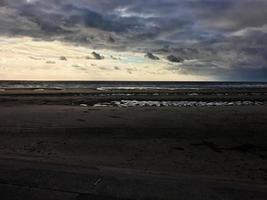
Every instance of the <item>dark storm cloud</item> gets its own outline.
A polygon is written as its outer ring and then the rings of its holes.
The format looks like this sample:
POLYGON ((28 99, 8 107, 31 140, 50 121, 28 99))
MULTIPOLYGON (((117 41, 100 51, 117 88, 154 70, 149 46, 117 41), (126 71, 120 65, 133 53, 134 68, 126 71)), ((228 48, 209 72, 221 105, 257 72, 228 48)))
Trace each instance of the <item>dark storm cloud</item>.
MULTIPOLYGON (((33 0, 19 0, 10 0, 1 4, 6 5, 5 9, 10 9, 10 12, 16 12, 17 18, 24 18, 39 26, 41 31, 51 34, 51 33, 58 34, 68 32, 75 27, 80 26, 80 28, 94 28, 108 32, 123 33, 127 33, 130 38, 137 38, 134 36, 140 36, 141 39, 146 38, 154 38, 163 32, 176 31, 172 29, 184 28, 182 27, 192 22, 181 17, 179 19, 176 14, 175 5, 177 7, 176 3, 165 1, 126 1, 117 1, 113 0, 109 1, 102 0, 98 1, 90 0, 92 1, 69 1, 49 0, 45 1, 33 0)), ((1 19, 9 16, 2 15, 1 19)))
POLYGON ((262 26, 266 24, 267 13, 266 9, 267 5, 267 0, 238 0, 236 1, 226 1, 225 7, 222 9, 217 9, 221 7, 219 5, 216 10, 212 7, 209 9, 203 9, 203 11, 199 13, 201 19, 206 25, 211 27, 224 29, 227 30, 236 30, 245 28, 250 27, 257 27, 262 26))
POLYGON ((166 55, 172 54, 193 61, 176 68, 184 73, 197 74, 206 74, 219 77, 244 79, 257 78, 263 79, 266 75, 267 61, 266 57, 267 47, 266 41, 267 27, 267 0, 155 0, 78 0, 74 1, 70 0, 0 0, 0 35, 23 35, 45 39, 59 39, 100 48, 109 48, 137 50, 147 52, 154 51, 166 55), (108 42, 111 35, 115 42, 108 42))
POLYGON ((73 31, 74 27, 85 28, 94 28, 109 32, 121 33, 126 33, 132 36, 137 36, 160 40, 164 39, 173 41, 181 39, 193 39, 200 40, 209 39, 225 33, 223 30, 238 30, 249 27, 261 26, 266 23, 267 14, 266 10, 267 2, 263 0, 257 0, 253 1, 245 0, 238 0, 234 1, 226 0, 182 0, 178 1, 174 0, 151 0, 147 1, 139 0, 80 0, 76 1, 64 0, 48 0, 44 1, 38 0, 2 0, 0 5, 6 5, 6 9, 11 9, 10 12, 16 12, 17 20, 23 18, 38 25, 42 32, 58 34, 73 31))

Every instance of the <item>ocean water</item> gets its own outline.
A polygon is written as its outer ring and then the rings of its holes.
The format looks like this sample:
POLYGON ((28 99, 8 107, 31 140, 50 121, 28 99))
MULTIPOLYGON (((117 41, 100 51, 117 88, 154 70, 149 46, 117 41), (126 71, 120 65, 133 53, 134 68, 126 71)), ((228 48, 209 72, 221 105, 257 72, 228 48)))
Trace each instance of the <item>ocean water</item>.
POLYGON ((103 90, 120 89, 120 90, 127 89, 127 90, 134 89, 171 89, 169 90, 178 89, 205 89, 228 88, 267 88, 267 82, 130 82, 124 81, 126 82, 110 81, 0 81, 0 88, 40 88, 47 89, 58 88, 62 89, 73 88, 83 88, 103 90))

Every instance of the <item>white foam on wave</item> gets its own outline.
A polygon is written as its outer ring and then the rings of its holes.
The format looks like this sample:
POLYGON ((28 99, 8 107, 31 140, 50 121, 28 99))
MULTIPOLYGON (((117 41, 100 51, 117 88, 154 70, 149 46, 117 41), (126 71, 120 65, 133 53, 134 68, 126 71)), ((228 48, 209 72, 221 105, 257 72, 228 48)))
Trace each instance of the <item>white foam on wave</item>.
POLYGON ((111 104, 96 104, 92 107, 106 107, 111 106, 111 104))
POLYGON ((192 96, 198 96, 200 94, 196 93, 190 93, 187 95, 192 96))
POLYGON ((196 107, 215 106, 236 106, 255 105, 263 105, 264 103, 265 102, 253 101, 231 101, 227 102, 219 101, 208 102, 204 101, 146 101, 128 100, 123 100, 119 101, 113 101, 109 103, 96 104, 99 108, 100 104, 102 106, 107 106, 126 107, 196 107))
POLYGON ((176 90, 176 88, 171 88, 155 87, 100 87, 98 88, 97 89, 97 90, 102 91, 117 90, 176 90))
POLYGON ((46 90, 41 88, 39 89, 35 89, 33 90, 37 92, 44 91, 46 90))

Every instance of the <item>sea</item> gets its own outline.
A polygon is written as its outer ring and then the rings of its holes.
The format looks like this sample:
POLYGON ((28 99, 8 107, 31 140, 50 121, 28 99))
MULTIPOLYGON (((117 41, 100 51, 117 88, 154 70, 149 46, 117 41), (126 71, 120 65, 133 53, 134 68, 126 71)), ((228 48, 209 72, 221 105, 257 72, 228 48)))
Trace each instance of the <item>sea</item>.
POLYGON ((124 90, 122 89, 128 90, 135 89, 133 90, 140 89, 144 90, 147 89, 162 89, 166 90, 167 89, 171 90, 178 89, 194 89, 198 90, 202 89, 231 88, 267 88, 267 82, 179 82, 157 82, 145 81, 141 82, 129 81, 0 81, 0 88, 19 88, 34 88, 51 89, 55 88, 60 89, 66 89, 70 88, 74 89, 82 88, 82 89, 86 88, 90 89, 107 90, 117 89, 124 90))

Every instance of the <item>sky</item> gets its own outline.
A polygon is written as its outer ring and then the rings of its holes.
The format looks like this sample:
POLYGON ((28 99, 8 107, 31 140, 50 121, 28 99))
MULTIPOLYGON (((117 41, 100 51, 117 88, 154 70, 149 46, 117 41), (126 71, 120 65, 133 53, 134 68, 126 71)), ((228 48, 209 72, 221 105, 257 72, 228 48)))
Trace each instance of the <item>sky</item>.
POLYGON ((267 81, 267 0, 127 0, 7 0, 0 0, 0 80, 115 80, 148 81, 267 81))

